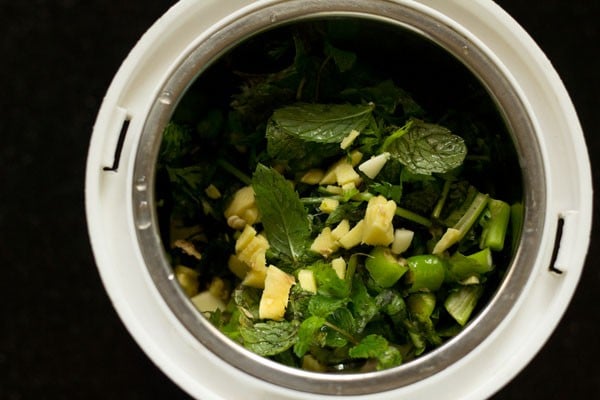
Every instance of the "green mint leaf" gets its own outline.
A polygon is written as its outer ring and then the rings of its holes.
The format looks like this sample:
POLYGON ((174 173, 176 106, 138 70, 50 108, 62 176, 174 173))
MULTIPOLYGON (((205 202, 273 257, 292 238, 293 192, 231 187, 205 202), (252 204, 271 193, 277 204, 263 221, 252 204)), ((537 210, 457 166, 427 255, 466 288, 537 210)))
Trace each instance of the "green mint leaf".
POLYGON ((300 103, 275 110, 267 129, 267 138, 278 135, 273 130, 283 131, 287 134, 305 141, 321 143, 339 143, 353 130, 362 131, 369 123, 372 115, 373 105, 327 104, 316 104, 300 103))
POLYGON ((387 340, 383 337, 376 334, 371 334, 362 339, 360 343, 349 350, 349 355, 353 358, 368 358, 377 359, 378 362, 377 367, 378 370, 384 369, 399 365, 402 363, 402 358, 400 352, 395 348, 390 346, 387 340))
POLYGON ((331 314, 336 310, 341 307, 345 306, 347 299, 338 299, 325 296, 317 294, 312 296, 309 302, 308 306, 308 310, 310 314, 322 317, 326 317, 331 314))
POLYGON ((303 321, 298 329, 297 340, 293 347, 294 352, 298 357, 302 357, 312 346, 322 346, 325 344, 326 332, 322 329, 326 321, 324 317, 312 316, 303 321))
POLYGON ((252 177, 252 184, 255 194, 256 203, 260 213, 263 226, 272 251, 276 252, 283 258, 295 263, 302 259, 310 245, 310 224, 307 212, 300 200, 298 195, 291 185, 283 176, 273 169, 259 163, 252 177))
POLYGON ((291 319, 302 320, 306 318, 310 315, 309 309, 309 305, 311 300, 314 295, 310 292, 305 291, 300 285, 293 285, 290 291, 289 297, 288 306, 286 310, 286 317, 288 320, 291 319))
POLYGON ((326 345, 332 347, 342 347, 347 345, 348 341, 357 342, 352 335, 355 330, 355 321, 351 312, 346 308, 342 307, 331 313, 327 318, 327 335, 325 341, 326 345))
POLYGON ((340 72, 345 72, 351 69, 354 65, 356 61, 357 57, 356 53, 339 49, 330 44, 331 43, 326 42, 324 48, 325 55, 333 59, 337 67, 340 72))
POLYGON ((413 118, 407 127, 407 131, 387 145, 387 150, 411 172, 416 174, 429 175, 433 173, 445 173, 462 165, 467 153, 467 149, 463 139, 453 134, 446 128, 439 125, 424 122, 413 118))
POLYGON ((379 312, 379 308, 374 299, 370 296, 364 283, 360 276, 355 276, 353 283, 352 297, 351 298, 354 317, 357 331, 362 332, 366 326, 379 312))
POLYGON ((233 298, 234 302, 238 309, 246 318, 255 319, 259 319, 259 306, 261 294, 261 290, 247 286, 241 286, 233 292, 233 298))
POLYGON ((267 154, 276 161, 286 163, 291 166, 296 170, 301 170, 310 168, 321 164, 325 158, 328 158, 341 153, 341 149, 338 143, 326 144, 306 141, 276 126, 272 120, 268 125, 266 134, 267 142, 267 154))
POLYGON ((392 80, 386 80, 376 85, 363 88, 352 88, 342 91, 341 95, 345 98, 352 102, 362 101, 374 103, 385 112, 389 114, 394 114, 399 106, 402 107, 403 114, 406 116, 414 116, 416 117, 424 115, 424 111, 406 91, 396 86, 392 80))
POLYGON ((296 343, 298 330, 298 324, 293 322, 285 321, 269 321, 262 323, 257 323, 250 326, 241 326, 240 333, 245 347, 259 355, 264 356, 272 356, 285 351, 290 348, 296 343))
POLYGON ((325 223, 329 226, 337 224, 343 220, 343 219, 347 219, 351 222, 356 222, 364 217, 364 203, 360 202, 347 202, 339 205, 327 218, 325 223))
POLYGON ((187 154, 191 140, 190 130, 180 125, 173 122, 169 122, 163 132, 163 139, 161 145, 159 156, 160 162, 171 165, 175 163, 187 154))
POLYGON ((351 287, 350 282, 340 279, 334 269, 332 268, 330 263, 323 263, 316 264, 313 268, 314 275, 316 280, 318 293, 322 295, 341 299, 345 299, 350 295, 351 287))
POLYGON ((177 167, 164 167, 170 182, 171 195, 174 207, 172 214, 189 218, 195 218, 201 210, 206 214, 214 212, 204 197, 204 190, 214 173, 214 167, 204 164, 200 164, 187 167, 175 168, 177 167))
POLYGON ((390 200, 394 200, 398 204, 400 203, 402 196, 403 188, 401 184, 397 185, 394 185, 388 182, 375 182, 369 186, 369 192, 376 194, 380 194, 390 200))

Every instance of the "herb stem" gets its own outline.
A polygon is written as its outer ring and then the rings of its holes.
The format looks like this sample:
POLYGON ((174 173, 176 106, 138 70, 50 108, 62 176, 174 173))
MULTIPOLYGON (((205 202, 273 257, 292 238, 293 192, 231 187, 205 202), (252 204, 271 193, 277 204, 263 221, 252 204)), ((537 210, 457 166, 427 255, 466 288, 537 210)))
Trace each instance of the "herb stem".
POLYGON ((390 145, 393 142, 401 137, 409 131, 413 124, 413 120, 411 119, 403 126, 395 131, 385 139, 384 143, 382 145, 379 150, 379 153, 383 153, 387 151, 387 149, 390 145))
POLYGON ((466 212, 454 226, 454 227, 448 229, 436 244, 433 250, 433 254, 441 254, 449 248, 463 239, 468 232, 478 219, 488 204, 489 196, 478 192, 477 193, 466 212))
POLYGON ((447 199, 450 189, 452 183, 452 179, 446 179, 443 187, 441 196, 436 205, 432 213, 431 217, 434 219, 439 219, 440 216, 447 199))
POLYGON ((488 247, 495 251, 501 251, 504 247, 505 239, 510 217, 511 210, 510 205, 500 200, 490 199, 488 203, 488 207, 490 214, 490 218, 485 226, 481 235, 480 246, 481 249, 488 247))
POLYGON ((432 226, 432 222, 427 218, 420 215, 411 211, 401 207, 397 207, 395 213, 398 216, 429 228, 432 226))
POLYGON ((247 175, 231 164, 223 159, 219 159, 217 162, 217 165, 247 185, 251 185, 252 183, 252 179, 247 175))

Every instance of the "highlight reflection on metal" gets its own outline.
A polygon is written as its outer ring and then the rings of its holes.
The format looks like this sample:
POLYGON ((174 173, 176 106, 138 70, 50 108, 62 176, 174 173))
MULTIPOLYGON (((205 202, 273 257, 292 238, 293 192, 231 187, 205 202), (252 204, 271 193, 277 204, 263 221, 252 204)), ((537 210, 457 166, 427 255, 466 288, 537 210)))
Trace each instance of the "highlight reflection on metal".
POLYGON ((354 395, 380 392, 402 387, 434 375, 466 355, 483 342, 510 312, 524 290, 539 251, 546 204, 546 184, 543 164, 535 131, 520 98, 500 69, 477 45, 445 23, 417 9, 387 0, 354 1, 348 0, 309 1, 305 0, 286 0, 259 4, 229 24, 216 27, 187 56, 168 78, 160 91, 146 120, 136 155, 132 191, 134 224, 138 227, 138 242, 147 267, 162 297, 179 320, 199 342, 230 365, 258 378, 285 387, 310 393, 354 395), (156 164, 163 131, 177 104, 191 83, 223 54, 242 41, 266 30, 289 23, 330 17, 367 19, 414 32, 444 49, 465 65, 481 82, 495 102, 512 136, 521 163, 524 192, 525 218, 520 245, 501 285, 489 303, 461 333, 437 349, 417 359, 390 370, 356 374, 330 374, 310 372, 284 366, 252 353, 228 339, 222 334, 194 308, 172 277, 173 272, 163 249, 159 233, 153 190, 139 190, 140 180, 153 189, 156 164))

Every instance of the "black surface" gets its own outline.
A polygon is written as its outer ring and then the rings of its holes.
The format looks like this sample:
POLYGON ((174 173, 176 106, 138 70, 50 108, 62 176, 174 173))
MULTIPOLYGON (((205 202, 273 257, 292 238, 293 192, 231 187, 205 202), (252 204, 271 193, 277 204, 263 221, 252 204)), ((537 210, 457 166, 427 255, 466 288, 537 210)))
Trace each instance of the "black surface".
MULTIPOLYGON (((141 35, 173 2, 153 0, 105 1, 98 0, 12 1, 1 0, 0 5, 0 204, 0 379, 0 399, 184 399, 188 397, 162 374, 140 350, 117 317, 100 282, 87 239, 83 203, 83 183, 86 152, 94 120, 104 94, 120 63, 141 35)), ((564 318, 544 348, 527 368, 493 398, 500 399, 587 399, 600 396, 600 315, 598 311, 600 275, 597 268, 599 235, 597 222, 593 228, 592 245, 580 285, 564 318)), ((530 33, 544 50, 562 77, 577 109, 585 132, 594 171, 599 167, 600 144, 596 130, 600 123, 598 110, 599 32, 600 2, 593 0, 527 2, 522 0, 507 0, 500 2, 530 33)))

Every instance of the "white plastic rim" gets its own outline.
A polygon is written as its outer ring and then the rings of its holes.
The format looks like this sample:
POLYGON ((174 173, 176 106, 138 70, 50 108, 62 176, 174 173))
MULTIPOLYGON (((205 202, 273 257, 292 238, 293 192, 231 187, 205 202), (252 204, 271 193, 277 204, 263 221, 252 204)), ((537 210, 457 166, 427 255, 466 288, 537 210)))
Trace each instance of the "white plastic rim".
MULTIPOLYGON (((274 1, 227 0, 183 0, 166 13, 143 37, 124 62, 111 84, 98 115, 90 145, 86 176, 86 207, 90 238, 102 280, 120 317, 136 341, 159 368, 191 396, 203 399, 265 399, 315 399, 329 397, 283 388, 255 378, 229 365, 202 346, 182 325, 162 299, 149 275, 136 242, 131 187, 144 182, 133 182, 133 164, 144 122, 160 89, 173 70, 214 25, 225 24, 251 9, 274 1), (123 121, 128 121, 127 133, 122 144, 118 143, 123 121), (118 168, 113 172, 115 150, 121 146, 118 168)), ((414 398, 477 399, 488 397, 508 382, 528 363, 544 344, 560 320, 574 292, 580 276, 588 246, 592 217, 592 183, 587 151, 575 110, 564 87, 549 61, 523 29, 492 1, 430 0, 395 0, 402 4, 438 18, 478 45, 507 77, 526 108, 536 131, 543 159, 547 185, 547 204, 541 250, 524 293, 509 314, 491 335, 471 353, 443 371, 411 385, 382 393, 347 397, 366 399, 410 399, 414 398), (553 266, 562 273, 550 270, 559 219, 564 221, 562 235, 553 266)))

